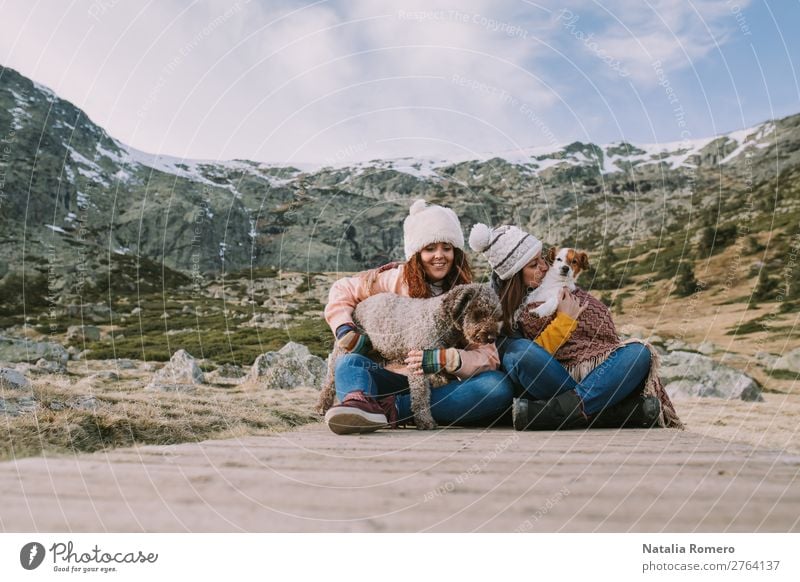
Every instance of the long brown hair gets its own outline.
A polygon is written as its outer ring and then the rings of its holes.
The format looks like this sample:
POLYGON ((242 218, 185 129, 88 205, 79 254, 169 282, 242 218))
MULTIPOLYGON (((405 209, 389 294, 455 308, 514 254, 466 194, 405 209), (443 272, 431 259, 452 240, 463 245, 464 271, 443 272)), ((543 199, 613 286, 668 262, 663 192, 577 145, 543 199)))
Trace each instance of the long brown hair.
POLYGON ((504 335, 511 335, 513 332, 513 317, 528 292, 528 288, 523 279, 523 270, 521 269, 509 279, 504 281, 499 279, 493 272, 494 282, 502 308, 502 317, 503 323, 502 330, 504 335))
MULTIPOLYGON (((418 250, 405 265, 403 277, 409 291, 409 296, 415 298, 427 298, 431 296, 424 270, 420 252, 418 250)), ((445 277, 442 285, 445 292, 457 285, 471 283, 473 279, 473 273, 465 253, 457 247, 453 247, 454 255, 453 264, 449 272, 445 277)))

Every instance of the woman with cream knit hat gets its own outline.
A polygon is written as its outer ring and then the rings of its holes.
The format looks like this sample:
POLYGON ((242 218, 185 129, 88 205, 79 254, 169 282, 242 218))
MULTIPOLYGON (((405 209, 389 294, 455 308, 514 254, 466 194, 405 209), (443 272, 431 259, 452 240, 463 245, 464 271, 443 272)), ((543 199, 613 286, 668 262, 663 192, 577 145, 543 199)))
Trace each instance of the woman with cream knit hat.
POLYGON ((570 428, 607 427, 682 426, 657 376, 657 358, 650 347, 639 341, 620 342, 608 308, 579 287, 572 293, 562 288, 557 313, 549 317, 539 318, 529 312, 526 297, 529 291, 540 285, 549 267, 542 256, 542 242, 515 226, 502 226, 492 229, 481 223, 472 228, 469 241, 471 248, 485 256, 493 269, 492 280, 503 308, 503 338, 498 340, 503 368, 514 383, 517 395, 512 406, 514 428, 518 430, 550 430, 570 428))
POLYGON ((405 367, 388 369, 380 366, 366 356, 370 349, 369 338, 359 334, 352 321, 353 311, 359 302, 377 293, 390 292, 411 297, 424 298, 438 296, 458 285, 472 282, 472 271, 464 251, 464 237, 459 219, 451 209, 417 200, 412 205, 403 225, 405 263, 389 265, 336 281, 331 288, 324 316, 335 335, 339 346, 349 353, 338 359, 335 372, 335 387, 340 404, 329 409, 325 416, 326 424, 337 434, 370 432, 394 424, 397 418, 408 420, 412 418, 407 376, 411 373, 443 371, 452 377, 452 382, 431 391, 431 413, 438 424, 468 424, 493 421, 510 408, 513 388, 509 380, 497 370, 500 362, 495 345, 471 345, 461 350, 454 346, 444 349, 409 352, 405 367))

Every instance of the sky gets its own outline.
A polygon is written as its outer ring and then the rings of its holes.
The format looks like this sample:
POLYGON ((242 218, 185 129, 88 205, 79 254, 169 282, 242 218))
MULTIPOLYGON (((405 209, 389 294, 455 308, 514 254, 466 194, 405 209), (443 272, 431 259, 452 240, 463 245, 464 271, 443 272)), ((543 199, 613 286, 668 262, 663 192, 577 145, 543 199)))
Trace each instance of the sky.
POLYGON ((120 0, 0 0, 0 65, 14 69, 72 102, 119 141, 147 152, 196 159, 247 159, 271 163, 315 163, 335 165, 378 158, 419 157, 458 157, 578 142, 664 143, 700 139, 800 112, 800 0, 541 0, 376 0, 300 1, 236 0, 124 2, 120 0))

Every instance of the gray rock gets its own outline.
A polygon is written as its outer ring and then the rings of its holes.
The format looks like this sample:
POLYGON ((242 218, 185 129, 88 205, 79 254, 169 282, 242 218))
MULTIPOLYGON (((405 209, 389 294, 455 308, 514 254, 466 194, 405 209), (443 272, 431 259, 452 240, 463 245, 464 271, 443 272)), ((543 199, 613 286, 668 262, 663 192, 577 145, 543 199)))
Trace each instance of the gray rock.
POLYGON ((67 331, 66 338, 69 341, 76 341, 80 342, 87 341, 100 341, 100 329, 95 326, 86 325, 82 326, 78 325, 79 326, 70 326, 67 331))
POLYGON ((129 359, 117 359, 116 362, 118 369, 137 369, 137 364, 133 361, 129 359))
POLYGON ((30 370, 36 373, 57 374, 62 374, 67 372, 66 362, 55 360, 49 360, 41 357, 36 363, 34 368, 30 370))
POLYGON ((69 358, 69 354, 63 346, 54 342, 36 342, 23 338, 15 338, 4 336, 0 336, 0 361, 12 363, 23 362, 35 362, 42 358, 49 361, 60 362, 65 365, 69 358))
POLYGON ((29 412, 34 412, 38 405, 37 400, 32 396, 26 396, 18 399, 17 401, 20 411, 24 413, 29 412))
POLYGON ((324 360, 311 354, 306 346, 293 342, 289 342, 277 352, 269 352, 258 356, 245 380, 246 383, 255 384, 271 389, 290 389, 302 386, 320 388, 326 373, 326 365, 324 360))
POLYGON ((786 353, 779 357, 777 359, 772 366, 773 369, 777 370, 800 373, 800 348, 795 349, 786 353))
POLYGON ((96 323, 109 323, 114 318, 114 313, 108 305, 100 303, 98 304, 68 305, 64 310, 65 316, 73 318, 80 318, 96 323))
POLYGON ((676 351, 680 351, 690 349, 690 345, 681 340, 675 339, 668 339, 664 344, 665 349, 669 352, 676 351))
POLYGON ((8 399, 0 398, 0 414, 15 417, 21 414, 33 412, 37 409, 37 402, 35 398, 30 396, 13 399, 8 399))
POLYGON ((30 388, 30 383, 24 375, 16 370, 5 368, 0 368, 0 389, 7 390, 24 390, 30 388))
POLYGON ((136 316, 142 313, 142 308, 138 306, 131 310, 130 315, 132 316, 136 316))
POLYGON ((113 371, 109 370, 101 370, 92 374, 87 378, 108 381, 117 381, 120 379, 119 374, 113 371))
POLYGON ((99 404, 95 396, 91 395, 80 395, 69 400, 66 405, 75 410, 94 410, 98 408, 99 404))
POLYGON ((49 405, 49 409, 55 411, 61 411, 66 409, 81 410, 95 410, 100 406, 94 395, 80 395, 75 397, 74 397, 65 402, 60 400, 52 400, 49 405))
POLYGON ((709 356, 716 352, 716 347, 713 343, 708 341, 704 341, 697 346, 697 351, 702 354, 709 356))
POLYGON ((177 351, 166 365, 155 373, 151 381, 146 388, 150 390, 185 392, 192 391, 198 386, 205 383, 204 375, 194 358, 182 349, 177 351))
POLYGON ((65 403, 59 400, 52 400, 49 405, 49 409, 55 411, 59 411, 64 410, 67 406, 65 403))
POLYGON ((755 360, 763 367, 768 369, 773 368, 775 364, 778 360, 780 356, 767 352, 757 352, 754 356, 755 360))
POLYGON ((673 351, 662 356, 659 375, 669 396, 676 399, 690 397, 713 397, 731 400, 736 399, 751 401, 763 401, 760 384, 749 376, 737 370, 716 362, 710 358, 701 354, 681 351, 673 351))
POLYGON ((245 376, 245 373, 241 366, 236 365, 232 364, 223 364, 218 367, 214 372, 216 377, 225 378, 241 378, 245 376))

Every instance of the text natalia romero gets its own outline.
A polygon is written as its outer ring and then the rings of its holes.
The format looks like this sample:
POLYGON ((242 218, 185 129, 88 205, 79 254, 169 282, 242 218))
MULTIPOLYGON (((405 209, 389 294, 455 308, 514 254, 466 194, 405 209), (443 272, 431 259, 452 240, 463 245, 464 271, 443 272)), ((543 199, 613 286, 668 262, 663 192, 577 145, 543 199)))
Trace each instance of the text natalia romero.
POLYGON ((643 544, 642 549, 643 553, 729 553, 731 554, 735 552, 734 546, 699 546, 695 544, 689 544, 687 552, 687 547, 676 544, 664 545, 659 545, 643 544))

